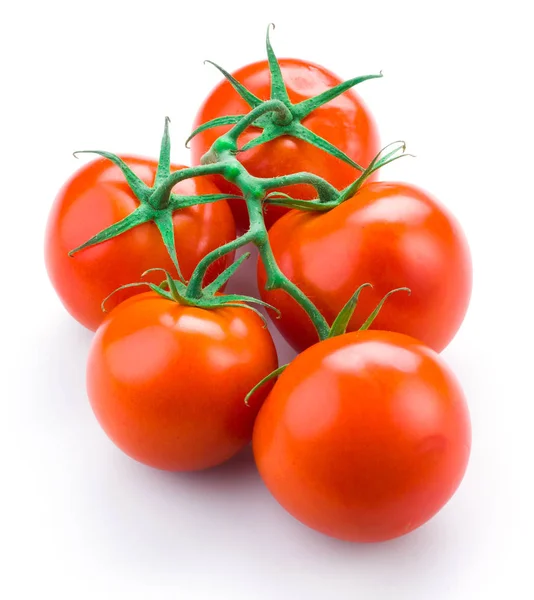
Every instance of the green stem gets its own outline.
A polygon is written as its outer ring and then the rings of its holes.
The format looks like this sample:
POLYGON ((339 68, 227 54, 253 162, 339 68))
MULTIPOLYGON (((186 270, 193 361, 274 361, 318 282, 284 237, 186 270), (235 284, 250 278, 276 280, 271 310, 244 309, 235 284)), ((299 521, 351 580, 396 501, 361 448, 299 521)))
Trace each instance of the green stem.
MULTIPOLYGON (((319 197, 315 204, 328 205, 338 203, 343 194, 352 191, 350 186, 341 193, 324 179, 312 173, 303 172, 271 178, 260 178, 252 176, 236 157, 238 150, 238 137, 259 118, 270 113, 274 113, 271 127, 277 128, 290 122, 292 118, 291 109, 280 100, 272 99, 253 108, 251 112, 240 119, 229 132, 218 138, 201 160, 201 165, 168 173, 170 146, 168 135, 168 121, 166 121, 161 154, 161 164, 158 173, 159 184, 151 194, 149 204, 156 209, 170 209, 175 199, 171 194, 174 186, 185 179, 218 173, 241 189, 247 208, 250 225, 246 233, 207 254, 197 265, 183 293, 184 302, 200 302, 203 298, 203 283, 207 271, 211 265, 225 255, 251 243, 257 247, 267 275, 266 290, 280 289, 284 291, 302 307, 312 322, 321 340, 327 339, 332 331, 326 320, 314 303, 281 270, 277 263, 271 247, 263 213, 263 205, 267 192, 272 189, 294 185, 305 184, 313 186, 319 197)), ((390 162, 397 151, 377 155, 367 171, 371 171, 377 164, 390 162)), ((221 199, 222 194, 211 194, 198 201, 211 202, 221 199)), ((228 279, 235 269, 230 268, 223 278, 228 279)), ((183 198, 182 203, 187 204, 192 198, 183 198)), ((159 223, 160 228, 169 224, 159 223)))
POLYGON ((280 100, 275 99, 266 101, 256 107, 249 113, 242 118, 224 137, 228 137, 236 141, 238 137, 261 116, 267 113, 273 113, 278 120, 285 123, 290 122, 293 118, 290 109, 280 100))
MULTIPOLYGON (((199 298, 202 294, 202 283, 208 268, 215 261, 226 254, 244 246, 249 243, 254 243, 258 249, 267 274, 267 289, 280 289, 285 291, 305 310, 316 329, 320 339, 326 339, 330 333, 330 328, 326 320, 310 299, 292 282, 285 275, 279 268, 271 248, 263 214, 263 198, 265 194, 265 189, 269 189, 273 180, 261 179, 251 176, 236 158, 225 152, 218 158, 232 169, 232 180, 242 191, 246 202, 250 224, 248 231, 241 236, 206 255, 198 264, 189 282, 186 294, 186 298, 199 298)), ((313 175, 304 173, 279 179, 289 181, 288 185, 303 180, 309 181, 319 179, 313 175)))
MULTIPOLYGON (((291 121, 292 117, 291 111, 282 101, 274 99, 264 102, 256 107, 249 113, 243 116, 230 130, 215 141, 210 149, 201 159, 201 165, 209 165, 221 163, 221 162, 230 163, 238 151, 238 139, 241 134, 259 118, 269 113, 274 113, 278 118, 278 120, 291 121)), ((275 129, 280 127, 273 122, 271 126, 275 129)))
POLYGON ((250 230, 241 236, 208 253, 197 265, 188 284, 185 298, 200 298, 202 295, 202 284, 206 273, 211 264, 225 255, 240 248, 249 243, 254 241, 254 235, 250 230))
POLYGON ((330 329, 326 320, 310 299, 292 282, 286 277, 280 269, 277 264, 267 237, 267 243, 258 245, 259 253, 267 274, 267 280, 266 289, 279 289, 283 290, 299 303, 305 311, 312 322, 321 340, 328 338, 330 329))
POLYGON ((303 172, 292 174, 266 179, 256 179, 265 190, 301 184, 308 184, 313 186, 317 191, 320 202, 331 202, 338 198, 339 192, 337 189, 325 180, 315 174, 303 172))
POLYGON ((169 198, 173 187, 185 179, 214 174, 223 174, 227 166, 218 162, 213 164, 203 165, 181 169, 170 174, 165 180, 157 189, 157 196, 155 200, 152 194, 151 203, 158 202, 158 197, 165 197, 169 198))
MULTIPOLYGON (((202 124, 192 133, 188 140, 202 131, 221 126, 233 126, 230 130, 216 140, 208 152, 201 158, 200 165, 171 172, 169 122, 166 117, 157 172, 153 188, 149 187, 117 156, 101 151, 95 152, 110 160, 121 169, 131 190, 140 203, 139 207, 129 216, 96 235, 71 253, 107 240, 143 223, 153 221, 159 229, 164 243, 175 265, 181 281, 174 281, 168 273, 165 285, 157 286, 148 282, 150 288, 168 298, 197 306, 214 307, 223 305, 232 306, 255 300, 244 296, 228 295, 226 300, 217 293, 246 257, 242 257, 219 275, 210 287, 202 288, 206 273, 212 263, 251 242, 257 247, 267 275, 266 289, 282 289, 301 306, 314 325, 321 340, 331 336, 331 328, 317 307, 280 269, 271 248, 263 211, 265 202, 305 210, 329 210, 356 193, 365 180, 377 169, 404 155, 404 145, 391 145, 382 150, 366 169, 328 141, 306 127, 302 122, 309 114, 347 91, 355 85, 382 74, 357 77, 296 104, 291 102, 279 63, 271 46, 268 28, 266 43, 271 82, 271 98, 265 101, 257 97, 221 67, 215 65, 234 89, 252 109, 248 114, 222 116, 202 124), (188 284, 181 277, 176 255, 172 214, 176 210, 197 204, 219 201, 227 197, 246 201, 250 225, 249 230, 239 237, 208 253, 197 265, 188 284), (237 158, 239 153, 284 136, 303 141, 356 168, 361 174, 355 182, 340 191, 316 174, 303 172, 271 178, 252 177, 237 158), (240 189, 243 197, 215 193, 195 197, 172 194, 172 188, 185 179, 215 174, 220 175, 240 189), (281 192, 269 196, 268 191, 301 184, 314 186, 319 198, 311 201, 296 200, 281 192), (260 131, 259 135, 239 149, 238 138, 251 126, 260 131)), ((333 334, 343 332, 349 322, 363 284, 353 296, 334 323, 333 334)), ((382 306, 385 297, 362 327, 367 329, 382 306)))
POLYGON ((320 339, 327 339, 330 329, 328 323, 314 304, 297 286, 286 277, 279 267, 273 254, 264 220, 262 203, 257 201, 256 196, 247 194, 247 181, 251 176, 246 172, 239 183, 246 200, 250 222, 250 231, 254 232, 254 242, 257 247, 267 275, 266 290, 279 289, 283 290, 299 303, 306 312, 316 329, 320 339))

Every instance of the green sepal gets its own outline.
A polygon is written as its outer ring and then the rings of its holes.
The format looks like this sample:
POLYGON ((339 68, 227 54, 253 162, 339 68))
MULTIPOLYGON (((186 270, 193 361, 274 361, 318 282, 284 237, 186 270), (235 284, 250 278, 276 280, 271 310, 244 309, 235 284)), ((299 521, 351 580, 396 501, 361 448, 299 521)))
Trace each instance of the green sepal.
POLYGON ((384 166, 397 160, 404 157, 414 156, 406 153, 406 145, 404 141, 396 141, 387 145, 382 149, 378 153, 373 159, 369 165, 353 183, 340 192, 339 203, 355 195, 370 175, 384 166), (387 151, 393 147, 393 150, 387 151))
POLYGON ((230 115, 216 118, 207 122, 203 124, 198 127, 190 134, 185 143, 186 148, 189 148, 188 144, 195 136, 204 131, 216 127, 229 125, 233 125, 239 122, 245 115, 230 115))
POLYGON ((280 191, 275 191, 268 193, 265 198, 265 200, 286 200, 293 201, 294 199, 289 195, 280 191))
POLYGON ((383 77, 382 73, 357 77, 341 83, 332 88, 331 88, 312 98, 304 100, 293 106, 293 111, 296 117, 300 120, 304 118, 319 107, 329 102, 358 84, 369 80, 383 77))
POLYGON ((354 313, 362 290, 366 287, 372 287, 371 283, 364 283, 357 289, 339 313, 333 323, 330 329, 329 338, 345 334, 348 325, 354 313))
POLYGON ((274 206, 278 206, 290 209, 296 209, 301 211, 316 212, 326 212, 340 205, 336 202, 323 203, 317 200, 303 200, 295 199, 287 200, 267 199, 266 204, 274 206))
POLYGON ((190 304, 185 297, 186 286, 184 281, 175 281, 167 270, 160 268, 151 268, 142 273, 142 277, 144 277, 150 273, 155 272, 163 272, 166 279, 159 284, 159 288, 164 289, 164 286, 168 287, 169 292, 173 300, 185 304, 190 304))
POLYGON ((69 257, 90 247, 104 242, 114 238, 133 228, 148 222, 154 222, 158 228, 161 238, 177 272, 178 276, 183 282, 183 278, 176 253, 172 212, 198 204, 213 202, 229 198, 241 198, 241 196, 231 196, 223 194, 211 194, 200 196, 182 196, 172 193, 172 189, 179 181, 213 172, 214 166, 200 166, 181 170, 171 173, 170 153, 171 147, 169 132, 170 119, 166 116, 160 149, 160 153, 154 185, 152 188, 145 184, 121 158, 114 154, 104 151, 79 151, 73 154, 76 156, 81 153, 94 153, 108 160, 120 168, 131 191, 139 202, 139 206, 131 213, 118 222, 101 231, 85 242, 69 252, 69 257))
POLYGON ((197 196, 180 196, 172 193, 169 202, 169 207, 175 210, 203 204, 211 203, 223 200, 235 199, 238 200, 244 200, 243 195, 221 194, 209 194, 197 196))
POLYGON ((165 118, 164 132, 161 143, 159 160, 154 184, 155 188, 158 185, 170 175, 171 162, 170 157, 171 145, 169 133, 169 125, 170 121, 169 116, 165 118))
MULTIPOLYGON (((356 290, 352 296, 339 313, 333 323, 330 329, 329 338, 345 334, 349 323, 355 311, 362 290, 367 287, 374 287, 369 283, 364 283, 356 290)), ((384 296, 366 320, 357 331, 364 331, 368 329, 376 318, 386 301, 391 295, 400 291, 406 291, 409 295, 412 291, 406 287, 401 287, 390 291, 384 296)))
MULTIPOLYGON (((282 136, 291 136, 302 140, 328 153, 358 170, 364 172, 364 168, 335 146, 306 127, 300 122, 315 110, 362 82, 382 77, 382 73, 362 76, 353 78, 321 93, 315 97, 307 99, 296 104, 291 103, 280 65, 273 50, 270 40, 270 29, 275 24, 270 24, 267 29, 266 40, 266 49, 271 81, 270 100, 262 100, 256 96, 229 73, 216 64, 208 61, 215 66, 230 83, 243 100, 254 110, 269 101, 278 100, 288 109, 285 114, 281 111, 274 111, 268 115, 258 115, 253 122, 247 123, 247 127, 254 126, 263 129, 263 133, 246 144, 240 151, 245 151, 263 144, 282 136)), ((191 134, 188 141, 198 133, 204 130, 219 125, 237 123, 235 116, 229 115, 215 119, 201 125, 191 134)))
MULTIPOLYGON (((263 180, 262 183, 264 190, 269 190, 275 188, 287 187, 292 185, 307 184, 313 186, 317 192, 318 196, 317 200, 324 203, 337 202, 339 197, 340 192, 328 182, 320 177, 312 173, 300 172, 281 176, 263 180)), ((279 190, 274 189, 274 193, 279 190)))
POLYGON ((278 99, 285 103, 288 107, 292 107, 288 94, 283 77, 280 66, 270 42, 270 28, 275 28, 274 22, 267 26, 266 43, 266 48, 270 73, 271 75, 271 99, 278 99))
POLYGON ((291 209, 297 209, 302 211, 317 212, 326 212, 339 205, 338 201, 326 202, 322 202, 318 199, 314 200, 309 200, 295 199, 288 195, 280 192, 274 192, 267 195, 265 199, 265 203, 270 205, 279 206, 291 209))
POLYGON ((114 295, 120 291, 124 289, 145 286, 149 287, 153 291, 157 293, 163 297, 169 300, 173 300, 172 295, 159 286, 150 282, 133 282, 135 283, 126 284, 119 287, 112 292, 103 300, 101 304, 101 308, 103 312, 107 312, 107 309, 105 307, 106 302, 114 295))
POLYGON ((316 134, 302 124, 294 121, 289 127, 287 134, 307 142, 314 146, 352 166, 359 171, 364 171, 364 168, 357 163, 331 143, 316 134))
POLYGON ((280 318, 280 311, 275 307, 259 299, 249 296, 238 294, 218 294, 219 289, 223 286, 250 255, 250 253, 245 253, 236 261, 228 267, 209 285, 202 289, 199 297, 191 297, 188 293, 188 285, 183 281, 175 281, 169 272, 162 268, 151 268, 143 273, 142 277, 154 272, 162 272, 166 278, 158 285, 148 282, 136 282, 121 286, 112 292, 102 303, 102 308, 105 312, 105 304, 112 295, 123 289, 142 286, 146 286, 164 298, 185 306, 193 306, 207 310, 228 307, 244 308, 255 312, 267 328, 267 322, 265 316, 252 305, 259 305, 274 311, 280 318))
POLYGON ((135 227, 154 219, 154 211, 147 205, 142 204, 130 214, 94 236, 84 243, 68 252, 70 257, 78 252, 95 245, 102 243, 119 235, 135 227))
POLYGON ((205 288, 204 287, 204 292, 210 295, 217 293, 229 280, 243 263, 250 257, 250 252, 246 252, 241 256, 228 267, 210 284, 205 288))
POLYGON ((154 219, 153 219, 160 232, 161 238, 174 265, 178 276, 180 280, 185 281, 180 268, 176 252, 175 241, 173 218, 173 215, 171 211, 162 211, 161 213, 156 215, 154 219))
POLYGON ((371 174, 384 166, 401 158, 414 155, 406 153, 406 146, 404 141, 397 141, 389 144, 382 149, 373 159, 369 165, 354 182, 341 191, 336 193, 336 198, 325 202, 319 199, 313 200, 307 200, 295 199, 286 194, 276 191, 268 194, 265 199, 266 204, 307 211, 328 211, 338 206, 346 200, 354 196, 371 174))
POLYGON ((245 397, 245 403, 248 407, 250 399, 255 392, 265 384, 269 381, 278 376, 285 371, 285 370, 290 364, 286 364, 279 367, 275 370, 270 373, 259 382, 249 391, 245 397))
POLYGON ((410 296, 411 292, 410 288, 405 287, 401 287, 390 291, 384 296, 370 315, 367 319, 362 325, 359 329, 359 331, 364 331, 368 329, 372 324, 375 319, 379 313, 385 302, 391 295, 400 291, 406 291, 410 296))
POLYGON ((73 153, 73 156, 77 158, 79 154, 95 154, 105 158, 120 168, 131 190, 138 200, 141 202, 147 201, 151 191, 151 188, 144 183, 130 168, 121 158, 114 154, 106 151, 94 150, 81 150, 73 153))
POLYGON ((245 144, 243 147, 239 148, 238 152, 244 152, 258 146, 262 145, 275 139, 280 136, 280 134, 277 128, 271 128, 266 128, 262 133, 245 144))
POLYGON ((250 107, 250 108, 254 108, 262 103, 263 101, 252 93, 244 86, 234 78, 231 74, 214 62, 209 60, 205 60, 204 63, 208 63, 216 67, 232 86, 234 89, 241 97, 250 107))
MULTIPOLYGON (((249 296, 237 294, 232 294, 216 295, 219 290, 224 286, 240 267, 250 256, 250 252, 245 252, 219 275, 211 284, 202 289, 202 294, 200 299, 195 300, 203 305, 206 301, 211 306, 241 306, 241 303, 250 303, 259 305, 267 308, 276 313, 278 318, 282 315, 277 308, 259 299, 249 296)), ((257 311, 262 320, 266 321, 262 314, 257 311)), ((252 307, 245 305, 248 309, 252 307)))

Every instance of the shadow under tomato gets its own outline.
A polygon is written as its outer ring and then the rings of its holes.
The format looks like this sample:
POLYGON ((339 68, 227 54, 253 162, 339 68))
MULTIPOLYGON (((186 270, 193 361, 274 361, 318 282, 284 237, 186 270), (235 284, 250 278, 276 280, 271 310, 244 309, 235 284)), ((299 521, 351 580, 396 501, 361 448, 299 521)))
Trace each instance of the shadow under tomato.
POLYGON ((210 486, 218 485, 233 485, 242 481, 243 477, 250 478, 254 478, 259 477, 255 464, 251 445, 249 444, 229 460, 217 466, 200 471, 170 474, 191 485, 210 486))
MULTIPOLYGON (((138 578, 141 571, 149 578, 162 576, 174 579, 179 575, 225 572, 238 580, 244 572, 256 580, 275 575, 281 584, 295 585, 302 576, 323 585, 326 579, 345 581, 356 590, 374 586, 382 597, 394 597, 397 590, 417 588, 421 597, 431 597, 435 589, 435 578, 450 580, 453 587, 456 572, 465 566, 465 560, 476 552, 477 536, 465 533, 465 524, 471 522, 462 504, 455 503, 454 511, 446 509, 427 525, 401 538, 378 544, 354 544, 333 539, 313 531, 292 518, 269 494, 257 472, 250 444, 225 464, 196 473, 173 473, 155 470, 133 461, 102 436, 94 434, 67 447, 78 456, 77 469, 83 475, 70 490, 69 508, 85 547, 102 562, 108 562, 121 576, 138 578)), ((31 386, 43 385, 43 376, 50 391, 46 404, 36 392, 32 408, 37 418, 53 419, 63 429, 74 423, 81 428, 97 428, 95 421, 89 421, 90 411, 85 392, 85 362, 92 334, 63 315, 44 328, 30 357, 30 366, 45 374, 31 386)), ((277 339, 281 362, 291 360, 291 352, 277 339)), ((452 597, 447 588, 444 597, 452 597)))
POLYGON ((255 468, 251 448, 247 447, 233 459, 218 467, 195 473, 170 473, 143 467, 116 451, 91 484, 94 493, 90 501, 91 518, 84 527, 91 532, 93 551, 102 554, 102 559, 118 564, 127 577, 141 570, 148 576, 169 576, 224 572, 240 579, 245 569, 248 578, 259 581, 267 576, 279 576, 280 582, 297 583, 302 576, 324 586, 325 578, 344 579, 356 589, 379 588, 388 591, 383 597, 395 597, 396 587, 412 589, 415 584, 422 598, 431 597, 436 577, 449 580, 454 586, 455 575, 473 551, 476 540, 465 532, 466 515, 455 506, 418 530, 392 541, 375 544, 356 544, 329 538, 302 525, 282 509, 265 488, 255 468))
POLYGON ((53 420, 65 426, 73 422, 79 423, 87 418, 88 406, 85 384, 85 374, 88 351, 94 333, 83 327, 66 314, 61 314, 59 312, 46 321, 28 346, 25 356, 28 372, 34 374, 22 383, 34 391, 25 395, 34 399, 31 408, 33 419, 53 420))

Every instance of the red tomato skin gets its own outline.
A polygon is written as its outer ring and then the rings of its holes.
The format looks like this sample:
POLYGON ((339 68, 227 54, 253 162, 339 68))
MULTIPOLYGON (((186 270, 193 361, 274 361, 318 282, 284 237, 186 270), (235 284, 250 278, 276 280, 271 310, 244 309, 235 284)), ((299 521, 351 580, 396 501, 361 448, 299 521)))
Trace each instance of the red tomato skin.
MULTIPOLYGON (((340 190, 358 178, 359 170, 304 141, 284 136, 239 154, 238 159, 253 176, 267 178, 304 171, 318 174, 340 190)), ((379 151, 379 137, 374 119, 362 100, 354 90, 350 90, 317 109, 302 121, 303 125, 333 144, 365 168, 379 151)), ((343 81, 322 66, 298 59, 284 58, 279 61, 290 100, 294 104, 317 95, 343 81)), ((209 95, 197 114, 193 129, 214 118, 225 115, 246 114, 251 110, 247 103, 236 93, 227 80, 223 80, 209 95)), ((261 61, 245 66, 233 73, 234 77, 262 100, 270 99, 270 75, 267 61, 261 61)), ((192 162, 196 165, 218 137, 231 128, 226 126, 213 128, 197 135, 191 142, 192 162)), ((315 189, 308 185, 297 185, 279 189, 295 198, 312 199, 316 197, 315 189)), ((244 201, 229 200, 239 230, 248 226, 248 217, 244 201)), ((266 210, 266 223, 269 227, 288 210, 284 208, 272 206, 266 210)), ((249 128, 240 138, 240 148, 259 135, 261 129, 249 128)), ((236 187, 217 176, 215 180, 218 187, 225 193, 240 193, 236 187)))
POLYGON ((245 396, 255 384, 277 367, 277 355, 271 336, 258 316, 245 308, 226 308, 210 310, 183 306, 149 292, 128 299, 113 310, 96 332, 90 350, 87 369, 87 389, 92 408, 99 422, 112 441, 129 456, 142 463, 159 469, 173 471, 191 471, 209 468, 228 460, 251 440, 253 424, 260 406, 272 386, 268 385, 253 395, 248 406, 244 402, 245 396))
MULTIPOLYGON (((142 273, 151 268, 163 268, 176 276, 176 271, 161 238, 159 231, 154 223, 145 223, 101 244, 85 249, 70 257, 68 253, 104 229, 133 212, 139 203, 128 187, 119 168, 103 158, 87 164, 77 171, 58 193, 49 216, 45 239, 45 263, 52 284, 68 312, 85 327, 95 331, 104 318, 100 303, 121 285, 141 281, 142 273)), ((200 205, 174 212, 173 219, 177 256, 184 277, 189 277, 200 259, 210 251, 235 238, 235 226, 231 212, 225 200, 212 204, 200 205)), ((147 185, 153 185, 158 163, 154 160, 130 156, 121 157, 147 185)), ((196 178, 184 181, 174 187, 173 192, 190 195, 220 192, 208 178, 196 178)), ((135 288, 119 292, 109 300, 108 309, 144 289, 135 288)), ((212 281, 233 259, 233 255, 229 255, 208 271, 207 281, 212 281)), ((153 273, 142 280, 158 283, 165 277, 160 273, 153 273)), ((172 171, 185 167, 173 164, 172 171)))
POLYGON ((446 504, 462 480, 469 458, 471 442, 470 420, 463 392, 454 376, 436 353, 416 340, 401 334, 369 330, 351 333, 316 344, 297 357, 280 377, 258 415, 253 433, 253 450, 259 471, 266 485, 278 502, 298 520, 321 533, 343 540, 358 542, 379 542, 403 535, 422 525, 446 504))
MULTIPOLYGON (((332 323, 352 294, 364 282, 374 285, 362 292, 348 331, 357 331, 384 295, 391 290, 401 287, 409 287, 412 293, 399 292, 389 297, 371 328, 403 333, 419 339, 438 352, 444 349, 452 339, 463 321, 470 299, 472 284, 472 269, 470 253, 466 238, 456 219, 434 198, 417 187, 402 183, 373 182, 362 187, 356 195, 328 213, 313 213, 293 211, 281 219, 268 233, 275 258, 282 271, 312 299, 328 322, 332 323)), ((282 291, 265 291, 266 274, 263 265, 258 263, 258 284, 262 299, 278 308, 283 317, 273 320, 286 339, 296 350, 301 351, 319 340, 306 314, 297 303, 282 291)))

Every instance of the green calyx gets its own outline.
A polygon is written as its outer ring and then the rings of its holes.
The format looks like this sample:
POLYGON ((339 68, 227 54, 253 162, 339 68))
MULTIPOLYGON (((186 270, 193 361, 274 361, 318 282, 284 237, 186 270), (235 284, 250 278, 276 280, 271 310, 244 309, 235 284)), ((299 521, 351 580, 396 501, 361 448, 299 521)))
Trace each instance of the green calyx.
POLYGON ((338 199, 338 203, 341 203, 355 195, 372 174, 386 165, 391 163, 401 158, 415 156, 406 152, 406 143, 401 140, 390 143, 380 150, 368 166, 354 182, 346 188, 342 190, 338 199))
POLYGON ((123 219, 98 233, 86 242, 70 251, 68 255, 72 256, 85 249, 116 237, 127 231, 144 223, 154 222, 158 228, 163 242, 176 269, 177 274, 180 280, 184 281, 179 265, 176 253, 173 220, 173 213, 178 210, 200 204, 214 202, 225 199, 242 199, 242 196, 223 194, 209 194, 197 196, 187 196, 172 193, 172 187, 181 180, 203 174, 207 170, 200 167, 189 169, 184 169, 171 173, 169 124, 170 120, 166 117, 155 181, 152 188, 145 184, 119 156, 108 152, 95 150, 74 152, 75 156, 82 153, 90 153, 99 155, 115 164, 122 172, 131 191, 139 202, 139 206, 131 213, 123 219))
MULTIPOLYGON (((330 338, 345 334, 349 323, 356 309, 361 292, 367 287, 374 287, 369 283, 361 284, 339 313, 331 326, 328 338, 330 338)), ((411 295, 411 290, 407 286, 390 290, 380 301, 376 307, 357 331, 365 331, 370 327, 378 315, 387 299, 393 294, 401 291, 405 291, 411 295)))
POLYGON ((188 285, 182 280, 175 280, 165 269, 157 268, 150 269, 141 275, 145 277, 148 273, 161 272, 165 275, 165 279, 158 285, 148 281, 136 282, 120 286, 102 301, 102 310, 106 313, 106 303, 118 291, 129 288, 146 286, 165 299, 187 306, 192 306, 208 310, 226 307, 236 307, 253 310, 262 320, 266 328, 267 324, 264 315, 253 306, 255 304, 269 308, 279 315, 278 309, 254 297, 237 294, 221 294, 220 291, 243 263, 250 257, 250 253, 245 253, 227 268, 211 283, 202 289, 200 295, 193 297, 188 293, 188 285))
MULTIPOLYGON (((278 100, 287 108, 286 112, 274 111, 258 116, 250 125, 262 130, 261 134, 243 146, 239 151, 245 151, 282 136, 290 136, 307 142, 341 160, 349 164, 362 173, 365 169, 328 141, 314 133, 303 124, 304 119, 316 109, 332 100, 358 84, 371 79, 382 77, 382 73, 357 77, 342 83, 316 96, 294 104, 290 101, 279 63, 272 48, 269 35, 272 24, 267 28, 266 47, 271 80, 271 88, 270 99, 265 101, 257 97, 225 70, 218 65, 210 61, 206 61, 217 68, 251 109, 256 109, 267 101, 278 100)), ((240 122, 245 115, 230 115, 216 118, 201 125, 193 131, 186 142, 186 146, 193 137, 205 130, 224 125, 234 125, 240 122)))
MULTIPOLYGON (((334 321, 326 338, 321 338, 321 340, 327 339, 345 334, 349 323, 355 311, 361 292, 367 287, 374 287, 369 283, 361 284, 342 309, 334 321)), ((387 299, 393 294, 401 291, 405 291, 411 295, 411 290, 406 287, 401 287, 390 291, 383 297, 375 308, 358 330, 363 331, 369 329, 379 313, 387 299)), ((249 404, 250 399, 256 391, 268 382, 282 374, 289 365, 289 363, 279 367, 267 375, 252 388, 245 398, 245 404, 249 404)))
POLYGON ((338 206, 342 203, 356 195, 362 186, 369 178, 372 174, 386 165, 404 157, 413 157, 413 155, 406 153, 406 144, 402 141, 397 141, 389 144, 383 148, 363 171, 354 182, 341 191, 335 190, 334 195, 329 195, 326 199, 319 194, 317 199, 309 200, 294 199, 288 195, 278 191, 268 194, 265 199, 265 203, 268 204, 306 211, 312 211, 327 212, 338 206))
POLYGON ((290 364, 286 364, 279 367, 270 373, 256 384, 247 394, 245 397, 245 403, 248 407, 251 398, 255 392, 268 382, 282 374, 289 365, 290 364))

